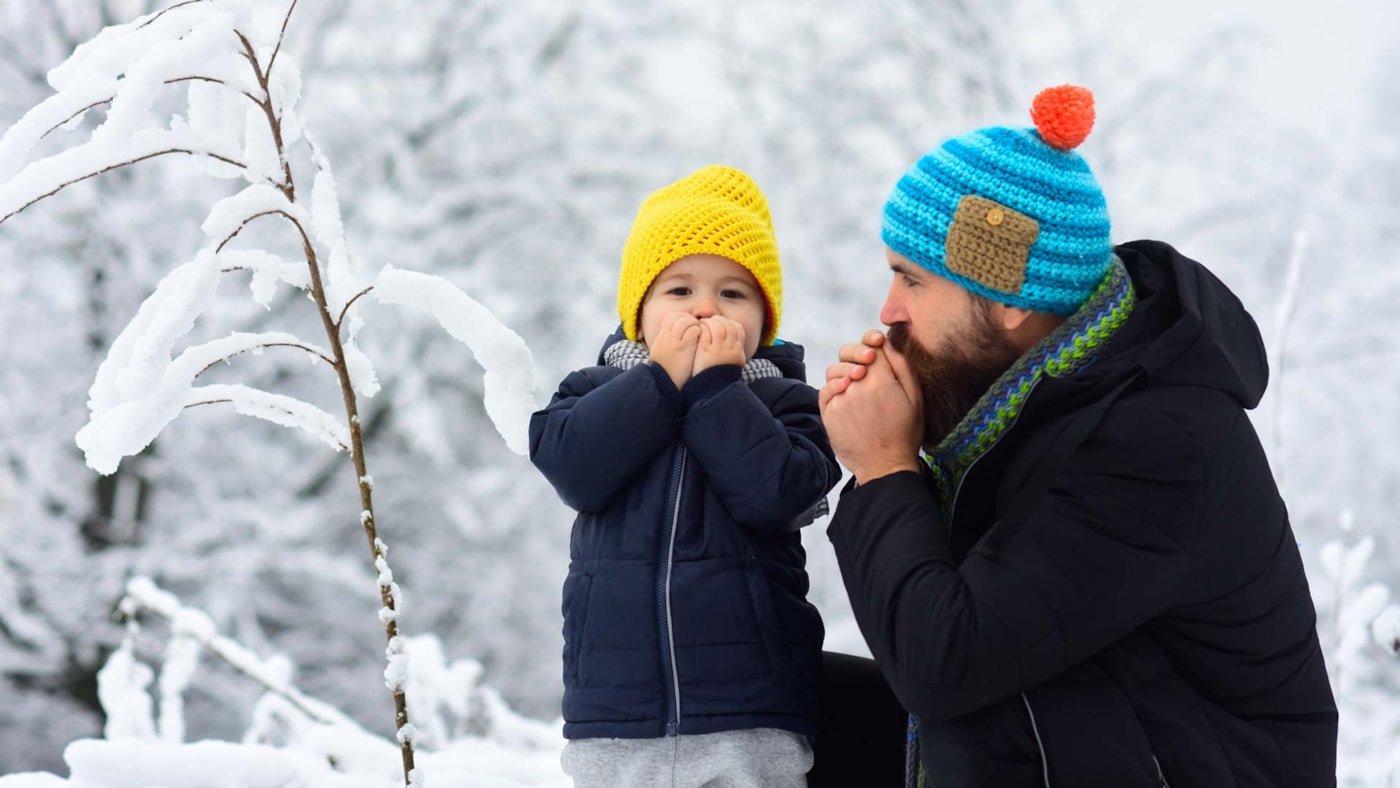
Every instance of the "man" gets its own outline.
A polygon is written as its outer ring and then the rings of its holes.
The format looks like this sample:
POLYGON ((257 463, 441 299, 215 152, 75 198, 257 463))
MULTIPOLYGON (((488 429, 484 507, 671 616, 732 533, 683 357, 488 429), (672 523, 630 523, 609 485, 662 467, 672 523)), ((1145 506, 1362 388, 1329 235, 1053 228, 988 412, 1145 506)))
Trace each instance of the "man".
POLYGON ((841 349, 820 396, 823 418, 838 458, 852 473, 829 530, 858 624, 881 672, 911 720, 907 782, 943 786, 1334 786, 1337 715, 1315 629, 1315 613, 1287 513, 1246 413, 1262 396, 1268 371, 1257 327, 1234 295, 1204 268, 1157 241, 1110 246, 1108 214, 1099 185, 1074 150, 1093 126, 1092 94, 1066 85, 1041 93, 1031 107, 1036 129, 990 128, 947 141, 904 174, 885 207, 883 236, 893 281, 880 317, 890 328, 841 349))

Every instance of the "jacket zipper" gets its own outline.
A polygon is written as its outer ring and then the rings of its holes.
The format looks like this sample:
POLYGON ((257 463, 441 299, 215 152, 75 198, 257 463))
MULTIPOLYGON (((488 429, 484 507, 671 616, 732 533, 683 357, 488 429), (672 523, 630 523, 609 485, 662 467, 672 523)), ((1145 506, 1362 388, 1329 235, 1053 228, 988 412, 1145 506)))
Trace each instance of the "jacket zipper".
POLYGON ((678 677, 674 656, 674 641, 670 600, 670 587, 675 541, 681 502, 681 491, 687 457, 686 447, 682 443, 676 451, 669 488, 667 525, 663 534, 664 552, 661 557, 661 568, 658 573, 658 607, 664 680, 666 684, 666 721, 665 736, 678 736, 680 708, 680 697, 678 677))
POLYGON ((1042 766, 1044 783, 1046 788, 1050 788, 1050 783, 1048 771, 1048 762, 1044 748, 1032 708, 1026 695, 1022 692, 1021 696, 1029 717, 1040 755, 1042 766))
MULTIPOLYGON (((1014 428, 1018 422, 1025 405, 1043 377, 1036 379, 1028 390, 1021 409, 1002 433, 988 448, 972 460, 959 479, 949 506, 948 529, 948 540, 950 550, 957 502, 964 483, 977 463, 994 449, 1014 428)), ((1030 720, 1042 765, 1043 778, 1046 788, 1050 788, 1047 757, 1031 705, 1025 693, 1020 693, 1030 720)))
POLYGON ((971 461, 963 472, 956 487, 949 507, 948 528, 949 533, 948 542, 951 549, 952 532, 955 519, 956 505, 965 481, 977 463, 988 454, 1014 429, 1025 407, 1034 391, 1044 376, 1037 378, 1031 385, 1026 394, 1021 408, 1011 422, 997 439, 985 450, 971 461))

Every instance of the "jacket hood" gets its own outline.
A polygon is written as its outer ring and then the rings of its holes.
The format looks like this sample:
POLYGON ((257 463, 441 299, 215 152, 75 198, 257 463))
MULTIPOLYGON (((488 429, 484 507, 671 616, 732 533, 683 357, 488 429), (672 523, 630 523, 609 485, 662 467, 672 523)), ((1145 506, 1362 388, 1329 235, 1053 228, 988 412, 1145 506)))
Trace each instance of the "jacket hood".
POLYGON ((1247 409, 1258 405, 1268 382, 1268 366, 1263 342, 1256 323, 1233 292, 1207 269, 1164 242, 1134 241, 1115 248, 1131 277, 1138 299, 1133 314, 1100 362, 1088 371, 1096 377, 1134 369, 1142 369, 1150 382, 1170 385, 1206 387, 1226 392, 1247 409))
MULTIPOLYGON (((766 359, 774 363, 785 378, 806 382, 805 351, 802 345, 775 338, 774 344, 759 348, 755 354, 755 358, 766 359)), ((599 352, 597 363, 600 366, 606 365, 605 354, 607 349, 617 342, 627 340, 623 328, 620 324, 616 330, 605 340, 599 352)))

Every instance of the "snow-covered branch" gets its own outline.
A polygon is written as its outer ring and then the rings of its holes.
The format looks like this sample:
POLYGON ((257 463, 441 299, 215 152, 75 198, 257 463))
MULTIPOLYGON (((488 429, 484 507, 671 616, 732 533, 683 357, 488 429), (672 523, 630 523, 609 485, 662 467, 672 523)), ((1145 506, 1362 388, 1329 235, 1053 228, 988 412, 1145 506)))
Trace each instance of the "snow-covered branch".
POLYGON ((372 294, 379 302, 409 307, 426 312, 437 320, 446 332, 469 347, 484 369, 484 402, 488 415, 512 451, 525 456, 528 450, 528 423, 531 413, 537 409, 536 396, 537 386, 532 354, 520 336, 500 322, 488 309, 443 278, 386 266, 377 277, 372 294))
POLYGON ((292 397, 272 393, 237 384, 214 384, 191 389, 181 407, 190 407, 219 403, 232 403, 237 412, 288 427, 298 428, 339 451, 349 451, 351 438, 348 429, 333 416, 320 408, 292 397))

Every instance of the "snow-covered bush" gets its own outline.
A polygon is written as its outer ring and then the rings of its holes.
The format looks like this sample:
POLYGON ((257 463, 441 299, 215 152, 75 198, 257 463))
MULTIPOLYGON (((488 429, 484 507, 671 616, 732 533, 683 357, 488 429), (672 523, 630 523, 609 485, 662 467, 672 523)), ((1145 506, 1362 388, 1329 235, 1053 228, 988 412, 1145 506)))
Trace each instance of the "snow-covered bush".
MULTIPOLYGON (((228 403, 238 412, 296 429, 348 455, 357 482, 359 522, 369 543, 382 605, 378 614, 387 639, 385 681, 393 696, 405 781, 413 774, 415 730, 407 708, 408 654, 398 626, 403 604, 375 518, 373 492, 359 416, 359 397, 373 397, 381 389, 371 361, 355 342, 365 324, 359 302, 363 296, 424 311, 470 348, 485 370, 485 407, 511 449, 524 453, 526 421, 535 404, 533 361, 522 340, 476 301, 444 279, 385 266, 376 277, 365 277, 352 262, 330 165, 297 117, 301 75, 281 48, 297 0, 275 17, 250 0, 185 0, 126 24, 109 26, 48 74, 55 93, 29 111, 0 138, 0 223, 75 183, 156 157, 183 154, 211 177, 244 180, 245 188, 215 204, 202 224, 206 245, 163 278, 113 344, 89 392, 90 420, 76 436, 91 468, 110 475, 124 458, 140 453, 186 408, 228 403), (246 272, 253 300, 267 309, 280 285, 304 290, 325 334, 325 347, 283 331, 239 331, 174 352, 176 345, 213 306, 221 279, 246 272), (238 383, 197 383, 205 373, 244 354, 259 355, 274 348, 301 351, 328 370, 341 389, 343 419, 303 400, 238 383), (255 222, 291 231, 301 259, 288 260, 266 248, 234 243, 255 222), (31 152, 50 133, 77 127, 88 113, 105 106, 107 114, 85 141, 34 159, 31 152), (156 99, 169 89, 185 92, 184 111, 165 122, 155 112, 156 99), (309 196, 298 188, 291 164, 301 149, 316 171, 309 196)), ((179 700, 191 646, 182 635, 174 640, 162 683, 160 735, 176 742, 184 736, 179 700)))

